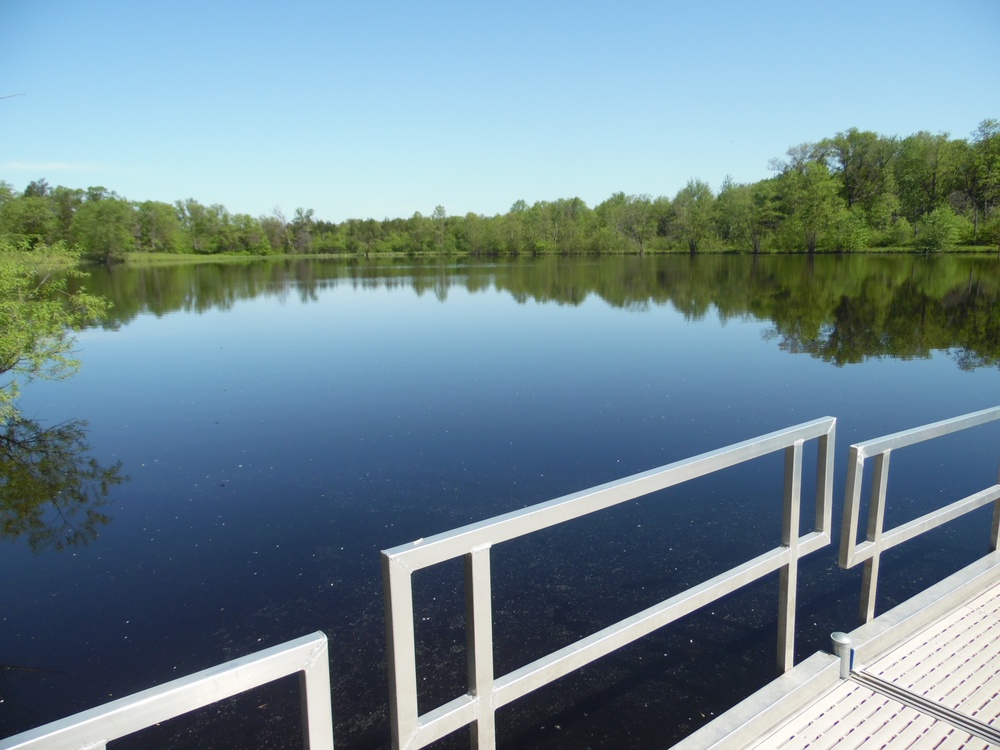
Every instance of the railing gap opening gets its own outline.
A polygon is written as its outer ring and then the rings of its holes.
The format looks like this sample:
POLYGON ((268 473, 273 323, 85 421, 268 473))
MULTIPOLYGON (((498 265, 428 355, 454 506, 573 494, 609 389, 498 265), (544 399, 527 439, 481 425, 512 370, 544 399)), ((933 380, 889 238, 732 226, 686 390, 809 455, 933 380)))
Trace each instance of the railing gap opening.
MULTIPOLYGON (((777 574, 767 577, 702 609, 506 706, 497 712, 498 747, 504 750, 543 750, 559 738, 565 747, 618 747, 625 736, 633 747, 668 747, 769 682, 774 676, 774 655, 776 643, 777 574), (637 734, 637 728, 650 725, 640 721, 642 715, 670 709, 675 715, 680 707, 686 720, 669 726, 660 725, 647 735, 637 734)), ((467 743, 447 746, 467 748, 467 743)))
POLYGON ((417 645, 418 704, 422 712, 438 706, 467 689, 466 648, 466 622, 464 600, 464 575, 461 560, 453 559, 413 573, 415 641, 417 645))
POLYGON ((881 554, 876 616, 882 614, 982 557, 988 549, 988 531, 993 508, 985 507, 971 512, 941 527, 930 530, 907 543, 885 551, 881 554))
MULTIPOLYGON (((498 544, 491 549, 495 667, 497 674, 509 672, 701 582, 780 544, 783 455, 765 456, 554 527, 498 544)), ((811 528, 814 513, 811 503, 802 503, 811 510, 802 528, 811 528)), ((816 491, 805 485, 803 495, 810 499, 816 491)))

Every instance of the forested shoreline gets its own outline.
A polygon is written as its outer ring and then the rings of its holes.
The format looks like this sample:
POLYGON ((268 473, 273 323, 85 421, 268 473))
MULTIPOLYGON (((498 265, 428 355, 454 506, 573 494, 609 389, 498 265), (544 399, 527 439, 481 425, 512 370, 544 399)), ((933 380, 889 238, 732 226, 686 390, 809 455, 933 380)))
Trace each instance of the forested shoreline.
POLYGON ((987 119, 965 140, 924 131, 902 138, 852 128, 818 142, 800 144, 769 164, 775 176, 745 185, 728 179, 716 191, 699 179, 691 179, 674 197, 616 193, 592 209, 578 197, 528 204, 519 199, 506 214, 451 216, 439 205, 429 217, 416 212, 411 218, 348 220, 338 223, 317 218, 313 209, 298 208, 290 218, 277 209, 265 217, 230 212, 220 204, 206 206, 191 198, 175 202, 131 201, 103 187, 73 188, 49 185, 45 179, 32 180, 20 193, 9 183, 0 181, 0 241, 24 250, 65 243, 91 261, 116 262, 133 253, 166 253, 180 256, 313 254, 364 257, 374 255, 457 255, 502 256, 560 254, 697 253, 709 252, 774 253, 981 250, 1000 249, 1000 120, 987 119))

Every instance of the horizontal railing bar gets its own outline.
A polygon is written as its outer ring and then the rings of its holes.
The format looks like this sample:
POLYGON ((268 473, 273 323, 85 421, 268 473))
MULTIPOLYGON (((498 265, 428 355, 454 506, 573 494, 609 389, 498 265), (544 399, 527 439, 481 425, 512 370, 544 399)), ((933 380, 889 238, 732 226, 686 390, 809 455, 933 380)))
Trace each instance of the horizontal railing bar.
POLYGON ((495 681, 495 706, 499 708, 666 625, 755 581, 778 570, 789 562, 790 554, 788 547, 780 547, 765 553, 747 562, 634 615, 509 673, 495 681))
POLYGON ((990 504, 1000 499, 1000 485, 995 485, 886 531, 882 534, 878 544, 868 540, 857 545, 845 568, 850 568, 878 554, 973 511, 990 504))
MULTIPOLYGON (((283 677, 307 670, 315 665, 326 671, 328 686, 327 639, 322 632, 313 634, 189 675, 82 712, 0 741, 0 750, 77 750, 84 747, 95 747, 283 677)), ((309 716, 310 728, 329 738, 328 744, 317 744, 310 750, 333 750, 333 740, 329 690, 327 694, 313 697, 317 711, 309 716)))
POLYGON ((475 697, 465 694, 420 716, 417 728, 409 740, 402 744, 402 748, 417 748, 424 747, 466 726, 476 719, 477 701, 475 697))
POLYGON ((1000 419, 1000 406, 998 406, 965 415, 902 431, 860 443, 855 444, 860 456, 867 457, 904 447, 1000 419))
POLYGON ((799 538, 799 548, 798 555, 800 558, 815 551, 824 547, 830 543, 830 537, 829 533, 815 531, 807 534, 799 538))
POLYGON ((387 550, 382 553, 414 570, 455 558, 483 544, 496 544, 570 520, 784 449, 797 440, 807 440, 828 435, 837 421, 832 417, 825 417, 633 475, 430 537, 387 550))

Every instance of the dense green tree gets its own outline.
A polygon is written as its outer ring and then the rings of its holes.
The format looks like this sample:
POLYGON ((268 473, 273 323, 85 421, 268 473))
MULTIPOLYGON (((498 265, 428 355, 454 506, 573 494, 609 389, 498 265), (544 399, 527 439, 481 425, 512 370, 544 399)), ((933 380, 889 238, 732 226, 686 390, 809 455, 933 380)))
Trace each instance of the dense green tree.
POLYGON ((857 202, 853 207, 845 210, 839 210, 835 213, 830 230, 831 246, 838 251, 846 252, 862 250, 870 246, 872 234, 862 208, 857 202))
POLYGON ((83 203, 85 195, 84 191, 80 189, 72 189, 57 185, 49 194, 49 201, 55 222, 55 233, 57 240, 72 241, 72 223, 76 212, 83 203))
POLYGON ((760 247, 754 248, 753 243, 747 242, 744 233, 744 223, 749 215, 751 202, 749 185, 737 184, 727 175, 720 188, 716 201, 716 207, 715 218, 717 235, 730 247, 748 249, 758 252, 760 247))
POLYGON ((218 204, 205 206, 190 198, 176 204, 179 217, 188 237, 188 244, 193 252, 200 254, 213 254, 225 251, 226 247, 234 244, 231 239, 225 235, 228 223, 228 213, 224 207, 218 204))
POLYGON ((290 227, 284 215, 279 209, 275 208, 270 216, 260 218, 260 225, 268 241, 269 246, 276 252, 285 253, 290 251, 292 247, 292 236, 290 227))
POLYGON ((648 196, 628 196, 622 192, 617 192, 597 206, 594 210, 597 222, 596 244, 603 252, 621 252, 633 248, 641 253, 644 249, 644 242, 657 231, 648 196))
POLYGON ((497 233, 500 223, 470 212, 465 216, 466 234, 469 252, 474 255, 480 255, 495 254, 499 252, 499 237, 497 233))
POLYGON ((449 220, 445 207, 441 205, 437 205, 432 212, 431 220, 433 235, 432 247, 434 252, 439 253, 451 253, 455 251, 455 238, 452 232, 455 222, 449 220))
POLYGON ((760 252, 766 240, 771 237, 781 217, 774 180, 766 180, 748 185, 734 183, 727 177, 716 200, 715 218, 719 237, 731 247, 756 254, 760 252))
POLYGON ((517 254, 527 249, 526 228, 526 217, 529 207, 524 199, 518 199, 511 207, 510 211, 499 219, 500 227, 497 251, 504 254, 517 254))
POLYGON ((647 195, 630 195, 625 198, 618 216, 617 228, 621 233, 637 246, 640 254, 645 252, 646 244, 655 233, 656 227, 653 215, 651 198, 647 195))
POLYGON ((958 154, 946 134, 932 135, 924 130, 901 140, 898 157, 895 161, 895 180, 899 187, 899 196, 903 213, 912 223, 946 201, 955 183, 955 171, 958 154))
POLYGON ((180 253, 190 250, 177 207, 166 203, 155 201, 145 201, 135 207, 138 232, 138 244, 141 249, 153 252, 180 253))
POLYGON ((956 245, 960 230, 960 221, 949 205, 940 205, 924 216, 918 221, 915 245, 924 252, 940 251, 952 248, 956 245))
POLYGON ((24 191, 23 197, 28 198, 44 198, 48 196, 50 191, 50 188, 47 181, 43 178, 29 182, 24 191))
POLYGON ((775 181, 779 197, 783 205, 785 217, 783 221, 787 249, 794 250, 804 247, 810 253, 815 252, 823 235, 832 229, 841 212, 846 208, 839 194, 839 183, 822 161, 808 161, 795 168, 788 169, 775 181))
POLYGON ((826 164, 826 156, 825 149, 819 144, 804 142, 786 149, 786 159, 772 158, 768 165, 771 170, 783 174, 790 172, 802 173, 808 164, 818 161, 826 164))
POLYGON ((975 195, 977 211, 981 208, 983 218, 988 219, 994 212, 1000 199, 1000 120, 988 119, 981 122, 973 134, 972 146, 974 162, 977 173, 975 195))
POLYGON ((55 234, 57 223, 50 201, 43 196, 16 196, 0 205, 0 235, 19 245, 26 243, 29 248, 41 244, 45 244, 56 240, 55 234))
POLYGON ((313 219, 314 213, 313 209, 297 208, 289 226, 291 237, 291 245, 295 253, 309 253, 313 251, 313 245, 314 223, 313 219))
POLYGON ((128 202, 117 197, 103 197, 99 198, 89 198, 76 210, 71 223, 71 234, 76 244, 83 249, 85 257, 91 260, 108 263, 115 262, 123 259, 125 254, 134 248, 137 231, 136 215, 128 202))
POLYGON ((610 198, 598 204, 594 209, 594 213, 597 218, 597 229, 594 240, 596 246, 600 248, 602 252, 622 252, 633 246, 626 229, 627 223, 624 219, 627 208, 628 196, 622 192, 612 193, 610 198))
POLYGON ((998 253, 1000 253, 1000 211, 994 211, 989 219, 983 224, 982 231, 982 238, 993 246, 997 248, 998 253))
POLYGON ((557 200, 552 204, 553 224, 555 232, 554 240, 566 252, 574 253, 584 251, 587 246, 587 236, 592 229, 592 212, 583 200, 578 197, 557 200))
POLYGON ((229 217, 229 221, 232 231, 233 244, 230 252, 251 255, 269 255, 273 252, 265 232, 259 220, 247 214, 236 214, 229 217))
POLYGON ((886 139, 871 131, 860 131, 856 128, 852 128, 820 143, 817 148, 823 154, 832 173, 837 176, 841 184, 840 194, 849 209, 859 204, 867 213, 871 211, 873 204, 892 187, 891 165, 896 151, 896 139, 886 139))
POLYGON ((715 198, 708 184, 700 180, 692 179, 677 194, 671 204, 674 216, 674 227, 680 240, 686 244, 691 255, 695 255, 710 236, 715 217, 715 198))

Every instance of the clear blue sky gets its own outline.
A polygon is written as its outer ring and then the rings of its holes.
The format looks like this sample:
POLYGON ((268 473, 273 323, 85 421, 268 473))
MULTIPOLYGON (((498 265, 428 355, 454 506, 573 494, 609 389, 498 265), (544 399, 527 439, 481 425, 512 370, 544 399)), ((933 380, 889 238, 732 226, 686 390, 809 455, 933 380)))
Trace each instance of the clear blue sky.
POLYGON ((0 0, 0 95, 26 94, 0 100, 0 177, 20 191, 33 178, 73 187, 102 185, 132 200, 193 199, 255 216, 305 206, 324 219, 405 217, 443 205, 450 214, 507 212, 512 203, 578 196, 593 207, 615 192, 672 196, 693 176, 717 189, 727 173, 740 183, 766 178, 768 161, 791 146, 855 127, 901 137, 921 129, 966 138, 983 118, 1000 118, 1000 0, 797 2, 736 1, 634 2, 326 2, 295 0, 280 2, 193 2, 0 0))

